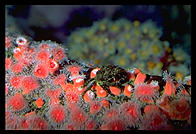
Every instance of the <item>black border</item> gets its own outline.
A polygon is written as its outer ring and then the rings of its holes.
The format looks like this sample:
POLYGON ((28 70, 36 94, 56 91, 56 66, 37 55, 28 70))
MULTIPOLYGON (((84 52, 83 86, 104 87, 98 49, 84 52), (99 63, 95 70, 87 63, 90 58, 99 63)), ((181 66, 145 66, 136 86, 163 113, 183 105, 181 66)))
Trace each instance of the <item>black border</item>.
MULTIPOLYGON (((0 26, 3 28, 1 28, 0 45, 1 49, 0 59, 3 59, 3 64, 5 63, 4 46, 5 38, 2 34, 2 32, 5 36, 5 5, 52 5, 50 4, 58 5, 62 5, 60 4, 67 5, 82 5, 86 4, 87 5, 91 5, 96 3, 96 5, 124 5, 128 4, 151 5, 192 5, 192 0, 141 0, 101 0, 97 1, 93 0, 79 0, 81 1, 72 0, 68 1, 68 0, 61 1, 55 0, 49 0, 46 2, 39 0, 0 0, 0 14, 0 19, 2 22, 0 26)), ((4 91, 5 86, 4 82, 0 82, 1 84, 1 94, 0 92, 1 98, 0 108, 1 107, 0 113, 1 117, 0 126, 0 132, 4 132, 15 133, 27 132, 27 131, 12 131, 6 130, 5 132, 5 101, 5 89, 4 91)), ((192 130, 184 131, 123 131, 113 132, 116 133, 141 133, 139 132, 146 133, 151 133, 155 132, 162 133, 187 133, 191 132, 194 128, 192 124, 192 130)), ((57 129, 57 133, 62 133, 60 132, 67 133, 86 133, 90 132, 94 133, 94 131, 58 131, 57 129)), ((1 81, 5 81, 5 73, 4 69, 6 68, 2 64, 1 69, 1 81)), ((47 132, 48 133, 53 132, 48 130, 46 131, 28 131, 29 132, 27 133, 47 132)), ((191 61, 193 61, 193 54, 194 50, 192 44, 191 46, 191 61)), ((192 81, 194 80, 193 75, 192 75, 194 71, 194 64, 192 64, 191 77, 193 78, 192 81)), ((192 30, 191 33, 191 41, 193 45, 193 37, 194 30, 192 30)), ((95 132, 106 133, 110 133, 114 131, 97 131, 95 132)), ((191 11, 191 16, 192 14, 191 21, 194 25, 193 20, 193 11, 191 11)), ((192 114, 193 112, 194 114, 193 106, 194 102, 193 101, 191 102, 192 108, 192 114)), ((191 6, 191 10, 195 9, 193 8, 195 7, 191 6)), ((192 115, 192 120, 193 118, 193 114, 192 115)), ((193 97, 192 95, 191 100, 193 97)))

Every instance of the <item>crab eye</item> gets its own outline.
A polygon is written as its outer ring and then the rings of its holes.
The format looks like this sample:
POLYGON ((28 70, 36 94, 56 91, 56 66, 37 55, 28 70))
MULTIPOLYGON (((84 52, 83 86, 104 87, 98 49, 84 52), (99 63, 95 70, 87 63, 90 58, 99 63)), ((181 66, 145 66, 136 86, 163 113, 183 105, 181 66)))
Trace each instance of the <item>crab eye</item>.
POLYGON ((157 86, 158 85, 158 81, 153 81, 150 83, 154 86, 157 86))

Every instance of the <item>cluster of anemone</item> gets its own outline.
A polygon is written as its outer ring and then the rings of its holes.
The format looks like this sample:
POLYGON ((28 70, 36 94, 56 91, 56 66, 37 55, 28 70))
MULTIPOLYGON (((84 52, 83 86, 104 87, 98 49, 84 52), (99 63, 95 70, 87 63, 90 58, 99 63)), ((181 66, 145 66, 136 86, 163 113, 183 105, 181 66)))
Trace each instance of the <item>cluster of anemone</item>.
MULTIPOLYGON (((160 40, 162 33, 162 29, 156 26, 155 23, 150 20, 148 20, 142 23, 136 20, 131 22, 123 18, 115 21, 110 20, 106 18, 105 19, 94 22, 91 27, 84 28, 80 28, 72 32, 70 36, 68 37, 67 42, 70 48, 69 52, 69 56, 75 59, 80 60, 98 65, 102 65, 111 64, 118 65, 124 68, 128 68, 130 65, 134 67, 139 68, 146 73, 157 75, 161 75, 162 71, 170 65, 164 65, 175 58, 184 57, 179 55, 181 54, 186 55, 190 60, 190 57, 182 49, 182 53, 178 54, 172 57, 172 50, 168 41, 164 41, 160 40), (167 59, 165 61, 161 59, 167 59), (168 54, 170 55, 168 59, 168 54)), ((189 68, 185 64, 183 69, 177 59, 174 65, 170 68, 174 67, 177 68, 177 78, 183 80, 183 76, 190 74, 189 68), (183 71, 185 67, 186 71, 183 71), (181 75, 182 77, 178 76, 181 75)), ((183 58, 182 61, 187 63, 185 58, 183 58)), ((173 52, 176 54, 176 51, 173 52)), ((175 69, 171 69, 172 71, 175 69)))
POLYGON ((191 77, 186 77, 185 81, 181 83, 172 78, 172 76, 165 71, 162 76, 149 75, 136 68, 131 70, 127 70, 115 65, 99 66, 87 63, 82 63, 69 58, 65 48, 59 44, 49 41, 35 42, 24 36, 6 33, 5 51, 6 55, 5 59, 5 106, 6 112, 5 121, 6 130, 133 130, 137 129, 148 130, 159 130, 190 129, 191 123, 191 77))

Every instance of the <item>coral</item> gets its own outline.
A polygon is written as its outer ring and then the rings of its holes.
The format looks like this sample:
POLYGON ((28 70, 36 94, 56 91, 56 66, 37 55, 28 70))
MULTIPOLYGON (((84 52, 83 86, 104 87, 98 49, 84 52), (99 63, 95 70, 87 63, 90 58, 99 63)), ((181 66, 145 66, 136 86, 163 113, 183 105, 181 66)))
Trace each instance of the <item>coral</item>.
MULTIPOLYGON (((36 42, 31 40, 25 36, 6 33, 6 36, 9 40, 9 44, 5 49, 6 54, 5 85, 6 130, 11 130, 99 130, 149 130, 170 129, 174 130, 179 128, 186 129, 191 123, 191 76, 185 77, 184 81, 177 81, 170 73, 164 72, 161 76, 146 74, 142 69, 134 68, 125 69, 117 65, 96 65, 75 60, 70 58, 65 48, 60 44, 49 41, 36 42), (17 50, 19 50, 20 55, 16 55, 17 50)), ((104 32, 106 29, 115 35, 119 30, 121 23, 117 24, 111 24, 111 29, 106 28, 106 24, 100 24, 100 32, 104 32)), ((141 36, 137 28, 140 27, 140 23, 137 21, 130 25, 135 28, 134 35, 136 38, 141 36)), ((148 38, 152 39, 159 35, 152 29, 146 29, 150 34, 148 38)), ((154 55, 159 55, 159 48, 152 44, 154 55)), ((149 68, 153 68, 155 63, 149 62, 149 68)), ((131 39, 133 45, 137 45, 138 42, 131 39)), ((122 64, 130 65, 127 61, 122 61, 122 64)), ((146 55, 141 53, 141 58, 145 59, 146 55)), ((122 47, 126 44, 122 42, 118 45, 122 47)), ((129 39, 130 34, 125 34, 124 36, 129 39)), ((102 49, 100 45, 98 49, 102 49)), ((126 28, 130 27, 127 24, 126 28)), ((114 51, 111 46, 111 51, 114 51)), ((146 32, 144 27, 144 33, 146 32)))

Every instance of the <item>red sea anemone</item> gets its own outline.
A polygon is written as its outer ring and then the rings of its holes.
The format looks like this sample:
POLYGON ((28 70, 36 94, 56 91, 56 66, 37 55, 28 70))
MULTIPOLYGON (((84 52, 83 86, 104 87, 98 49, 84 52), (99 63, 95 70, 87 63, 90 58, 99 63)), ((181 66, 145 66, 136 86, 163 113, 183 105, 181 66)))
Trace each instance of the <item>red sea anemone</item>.
POLYGON ((134 83, 135 87, 137 84, 140 84, 144 82, 146 78, 146 74, 139 72, 137 75, 135 80, 134 83))
POLYGON ((11 47, 12 43, 11 44, 11 39, 10 38, 6 36, 5 39, 5 47, 7 48, 11 47))
POLYGON ((12 107, 11 108, 13 109, 13 111, 23 110, 21 109, 25 108, 26 104, 26 102, 24 98, 21 93, 17 93, 19 94, 15 94, 14 96, 10 97, 8 101, 8 105, 12 107))
POLYGON ((80 130, 80 129, 76 124, 71 121, 69 121, 69 122, 65 124, 64 129, 65 130, 80 130))
POLYGON ((96 68, 92 70, 90 74, 90 78, 92 78, 96 77, 96 74, 98 70, 99 72, 100 68, 96 68))
POLYGON ((165 87, 165 91, 164 89, 163 95, 174 96, 176 93, 176 88, 173 82, 173 80, 170 75, 171 74, 169 74, 166 72, 163 73, 163 78, 166 82, 165 87))
POLYGON ((191 109, 190 105, 187 100, 183 97, 182 97, 179 99, 175 100, 171 102, 169 110, 169 115, 172 120, 187 120, 189 117, 191 113, 191 109))
POLYGON ((5 129, 8 130, 17 130, 21 127, 19 125, 20 119, 15 115, 10 112, 6 112, 5 125, 5 129))
POLYGON ((14 58, 17 60, 19 60, 23 57, 24 53, 24 49, 21 47, 16 47, 18 48, 14 48, 13 53, 14 58))
POLYGON ((27 118, 22 118, 24 119, 21 119, 20 125, 20 129, 24 130, 28 130, 30 126, 29 122, 28 122, 27 118))
POLYGON ((79 76, 78 78, 73 79, 74 85, 75 87, 79 87, 83 86, 84 82, 84 78, 79 76))
POLYGON ((56 85, 61 84, 59 85, 65 84, 66 79, 66 75, 65 74, 61 74, 57 76, 53 81, 54 84, 56 85))
POLYGON ((41 117, 34 115, 32 116, 28 119, 30 124, 30 127, 34 130, 47 130, 48 128, 48 124, 46 120, 41 117))
POLYGON ((90 108, 90 113, 92 114, 96 114, 97 113, 101 110, 102 106, 101 102, 95 101, 91 101, 89 102, 90 108))
POLYGON ((63 48, 59 48, 61 47, 57 48, 54 48, 52 51, 52 52, 54 59, 58 61, 64 59, 65 57, 64 51, 63 48))
POLYGON ((50 53, 48 51, 42 50, 41 51, 37 53, 36 60, 39 60, 44 62, 48 61, 48 60, 50 57, 50 53))
POLYGON ((141 113, 140 109, 139 104, 135 103, 136 102, 132 102, 128 101, 130 102, 126 102, 123 104, 121 106, 122 115, 124 116, 125 122, 126 122, 131 126, 136 127, 134 126, 138 126, 138 124, 141 118, 141 113))
POLYGON ((93 120, 88 120, 90 121, 87 121, 85 126, 85 130, 95 130, 96 124, 97 123, 93 120))
POLYGON ((5 61, 5 70, 11 69, 10 68, 12 62, 12 59, 10 58, 6 58, 5 61))
POLYGON ((53 104, 59 104, 59 95, 61 94, 61 90, 62 89, 58 88, 54 90, 48 89, 46 90, 46 94, 49 98, 50 96, 50 102, 51 106, 53 104))
POLYGON ((111 120, 108 120, 105 125, 104 123, 101 128, 103 130, 110 130, 117 131, 121 131, 126 129, 126 126, 124 122, 121 118, 117 117, 119 118, 115 118, 111 120))
POLYGON ((17 89, 21 88, 21 82, 23 78, 23 76, 12 76, 10 79, 10 83, 13 87, 17 89))
POLYGON ((77 125, 78 126, 80 126, 84 124, 87 120, 87 118, 88 118, 86 113, 79 107, 75 106, 70 112, 71 112, 71 116, 73 123, 77 125))
POLYGON ((104 116, 103 117, 103 118, 105 121, 110 120, 118 116, 119 116, 119 110, 115 107, 113 107, 111 108, 106 111, 104 116))
POLYGON ((50 47, 49 44, 45 43, 43 44, 41 44, 39 45, 40 49, 46 50, 47 49, 50 47))
POLYGON ((71 72, 71 76, 79 75, 79 71, 83 68, 81 66, 75 65, 69 65, 67 68, 68 71, 71 72))
POLYGON ((151 105, 146 105, 144 109, 144 113, 147 114, 148 114, 152 112, 160 112, 160 111, 159 107, 153 104, 151 105))
POLYGON ((124 89, 123 94, 128 97, 130 97, 133 91, 133 87, 131 85, 127 84, 124 89))
POLYGON ((67 93, 66 91, 66 96, 67 102, 68 104, 77 103, 79 101, 79 97, 76 93, 72 91, 68 91, 67 93))
POLYGON ((49 59, 47 64, 49 65, 47 65, 50 73, 53 74, 59 67, 59 66, 58 62, 53 59, 49 59))
POLYGON ((140 129, 145 130, 167 130, 171 129, 171 126, 168 124, 166 116, 163 116, 165 115, 160 112, 162 111, 159 111, 157 107, 153 105, 148 105, 150 106, 146 106, 145 110, 145 114, 143 120, 142 118, 142 123, 140 125, 140 129))
POLYGON ((51 120, 56 123, 61 123, 65 120, 66 116, 66 112, 63 106, 59 104, 60 105, 56 104, 58 105, 52 105, 50 111, 49 112, 51 120))
POLYGON ((58 98, 61 93, 61 89, 59 88, 58 88, 54 90, 50 89, 47 89, 46 92, 47 95, 52 98, 58 98))
POLYGON ((83 97, 84 101, 89 103, 91 101, 95 98, 95 96, 94 92, 93 92, 90 90, 88 90, 84 95, 83 97))
POLYGON ((96 85, 95 88, 97 92, 96 92, 98 97, 103 98, 101 97, 106 97, 107 96, 107 92, 100 86, 96 85))
POLYGON ((23 69, 23 64, 20 63, 20 62, 16 62, 18 63, 13 64, 11 68, 12 72, 16 73, 14 74, 21 73, 23 69))
POLYGON ((25 94, 28 94, 32 91, 39 87, 39 85, 35 78, 34 78, 31 76, 27 76, 22 80, 22 84, 21 82, 23 90, 24 95, 25 94))
POLYGON ((135 87, 135 92, 134 90, 135 96, 135 98, 137 98, 141 100, 146 99, 153 99, 157 97, 158 95, 158 93, 156 89, 154 89, 154 87, 150 84, 143 83, 141 84, 137 84, 135 87))
POLYGON ((43 79, 47 77, 49 73, 49 71, 46 64, 42 63, 38 64, 37 64, 34 69, 34 75, 38 78, 43 79))
POLYGON ((163 95, 166 95, 171 96, 175 95, 176 91, 176 88, 174 84, 170 78, 169 77, 166 83, 165 88, 165 89, 163 93, 163 95))

